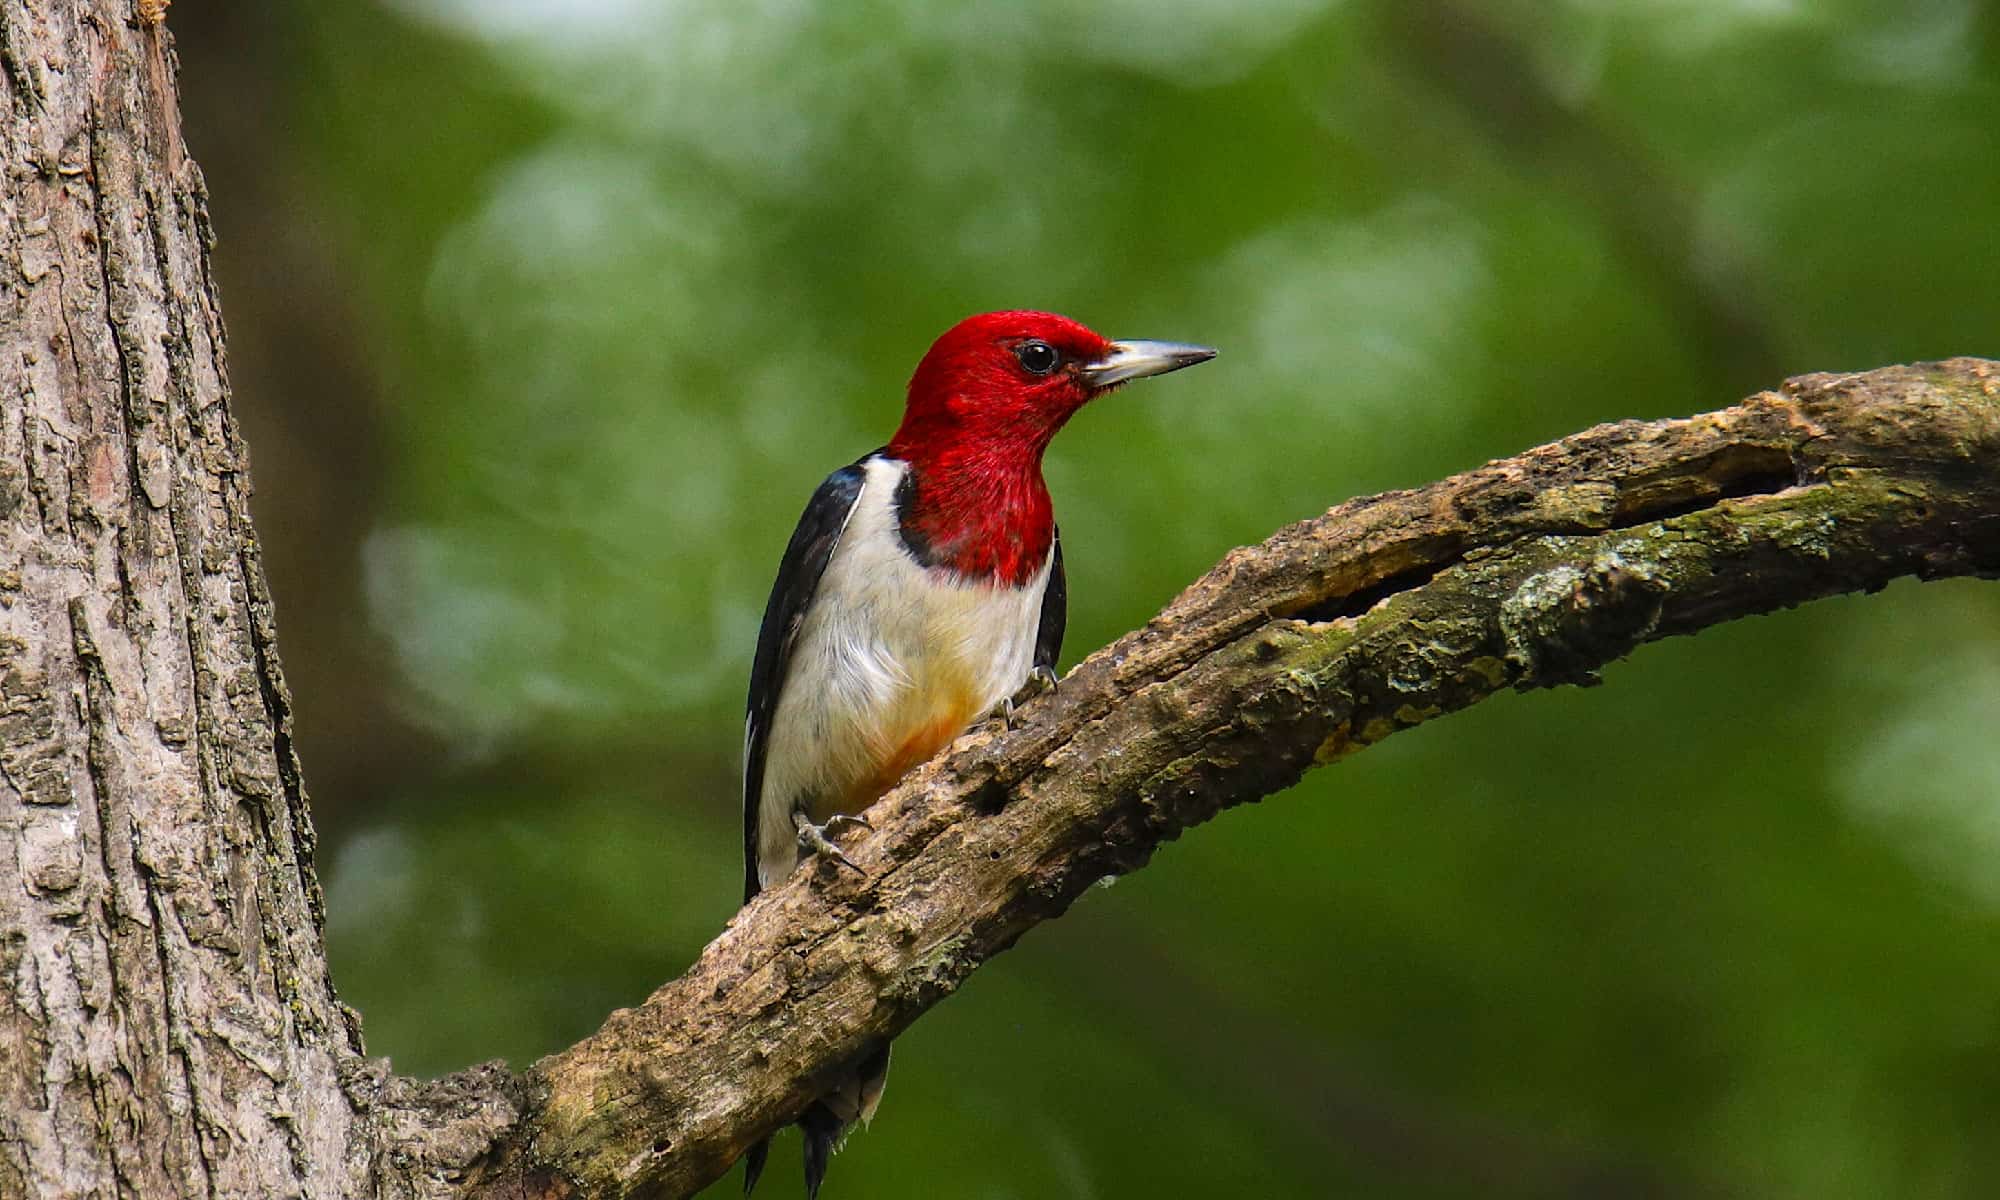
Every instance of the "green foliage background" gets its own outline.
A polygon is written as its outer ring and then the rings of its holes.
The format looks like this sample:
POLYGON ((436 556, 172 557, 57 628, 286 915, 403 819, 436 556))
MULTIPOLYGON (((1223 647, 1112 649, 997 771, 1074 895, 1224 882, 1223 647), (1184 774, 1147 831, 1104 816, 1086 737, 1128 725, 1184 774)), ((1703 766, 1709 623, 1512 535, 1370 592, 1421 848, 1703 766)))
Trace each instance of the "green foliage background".
MULTIPOLYGON (((417 1073, 548 1053, 681 969, 735 908, 741 691, 770 570, 811 487, 891 431, 908 370, 937 331, 982 308, 1053 307, 1117 335, 1209 341, 1221 360, 1086 411, 1050 452, 1074 598, 1067 664, 1143 620, 1226 550, 1352 494, 1420 483, 1602 420, 1715 408, 1788 375, 2000 349, 2000 14, 1976 0, 1346 0, 809 4, 792 0, 359 0, 175 8, 190 137, 210 176, 236 376, 322 843, 336 975, 376 1051, 417 1073)), ((1594 690, 1507 697, 1396 739, 1202 831, 1027 940, 903 1038, 883 1116, 839 1158, 828 1196, 1990 1196, 2000 1151, 2000 592, 1966 584, 1905 586, 1645 649, 1594 690)), ((766 1190, 795 1187, 789 1143, 766 1190)))

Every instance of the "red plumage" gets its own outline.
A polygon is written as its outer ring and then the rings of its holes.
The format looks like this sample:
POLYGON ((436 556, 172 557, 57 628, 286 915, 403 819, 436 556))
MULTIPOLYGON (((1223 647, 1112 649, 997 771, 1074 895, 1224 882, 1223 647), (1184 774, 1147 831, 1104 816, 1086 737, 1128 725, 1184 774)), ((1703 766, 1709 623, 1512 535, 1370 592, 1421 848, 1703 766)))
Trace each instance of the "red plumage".
POLYGON ((911 501, 901 514, 905 525, 929 544, 932 560, 965 576, 1009 586, 1024 585, 1046 562, 1054 529, 1051 502, 1041 474, 1042 456, 1051 439, 1080 407, 1104 389, 1089 386, 1081 369, 1107 354, 1112 343, 1085 326, 1055 313, 1005 310, 967 318, 936 339, 910 380, 906 412, 886 453, 911 464, 911 501), (1023 365, 1017 349, 1031 341, 1045 342, 1061 356, 1057 369, 1039 376, 1023 365))

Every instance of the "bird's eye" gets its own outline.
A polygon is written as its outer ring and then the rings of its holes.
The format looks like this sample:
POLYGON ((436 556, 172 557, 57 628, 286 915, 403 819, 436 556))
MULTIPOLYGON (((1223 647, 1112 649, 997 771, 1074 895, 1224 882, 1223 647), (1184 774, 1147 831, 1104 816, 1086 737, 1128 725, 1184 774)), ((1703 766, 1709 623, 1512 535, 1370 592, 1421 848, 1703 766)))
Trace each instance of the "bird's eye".
POLYGON ((1024 370, 1033 375, 1044 376, 1054 371, 1060 361, 1060 355, 1056 349, 1044 341, 1028 340, 1015 347, 1015 354, 1024 370))

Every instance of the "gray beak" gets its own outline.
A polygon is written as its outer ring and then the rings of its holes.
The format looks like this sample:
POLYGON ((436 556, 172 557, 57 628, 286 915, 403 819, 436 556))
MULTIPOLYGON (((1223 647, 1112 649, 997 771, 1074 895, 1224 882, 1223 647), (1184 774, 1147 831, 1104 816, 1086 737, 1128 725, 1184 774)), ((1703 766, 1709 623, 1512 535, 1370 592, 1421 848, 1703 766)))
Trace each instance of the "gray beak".
POLYGON ((1108 353, 1096 361, 1084 365, 1079 373, 1084 382, 1095 388, 1106 388, 1130 380, 1167 373, 1215 358, 1217 351, 1209 347, 1162 341, 1132 340, 1111 343, 1108 353))

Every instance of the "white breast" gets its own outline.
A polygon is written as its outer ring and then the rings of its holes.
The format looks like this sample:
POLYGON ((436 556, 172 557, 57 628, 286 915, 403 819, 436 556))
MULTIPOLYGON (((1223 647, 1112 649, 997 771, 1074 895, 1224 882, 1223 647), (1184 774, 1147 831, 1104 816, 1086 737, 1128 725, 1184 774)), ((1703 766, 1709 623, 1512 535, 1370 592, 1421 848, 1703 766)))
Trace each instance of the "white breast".
POLYGON ((759 877, 765 887, 789 874, 797 858, 792 806, 805 797, 813 820, 864 807, 900 775, 1021 688, 1032 665, 1049 565, 1021 588, 966 581, 947 569, 922 567, 903 549, 892 501, 906 466, 893 460, 873 457, 864 463, 865 483, 800 630, 772 724, 759 809, 759 877))

